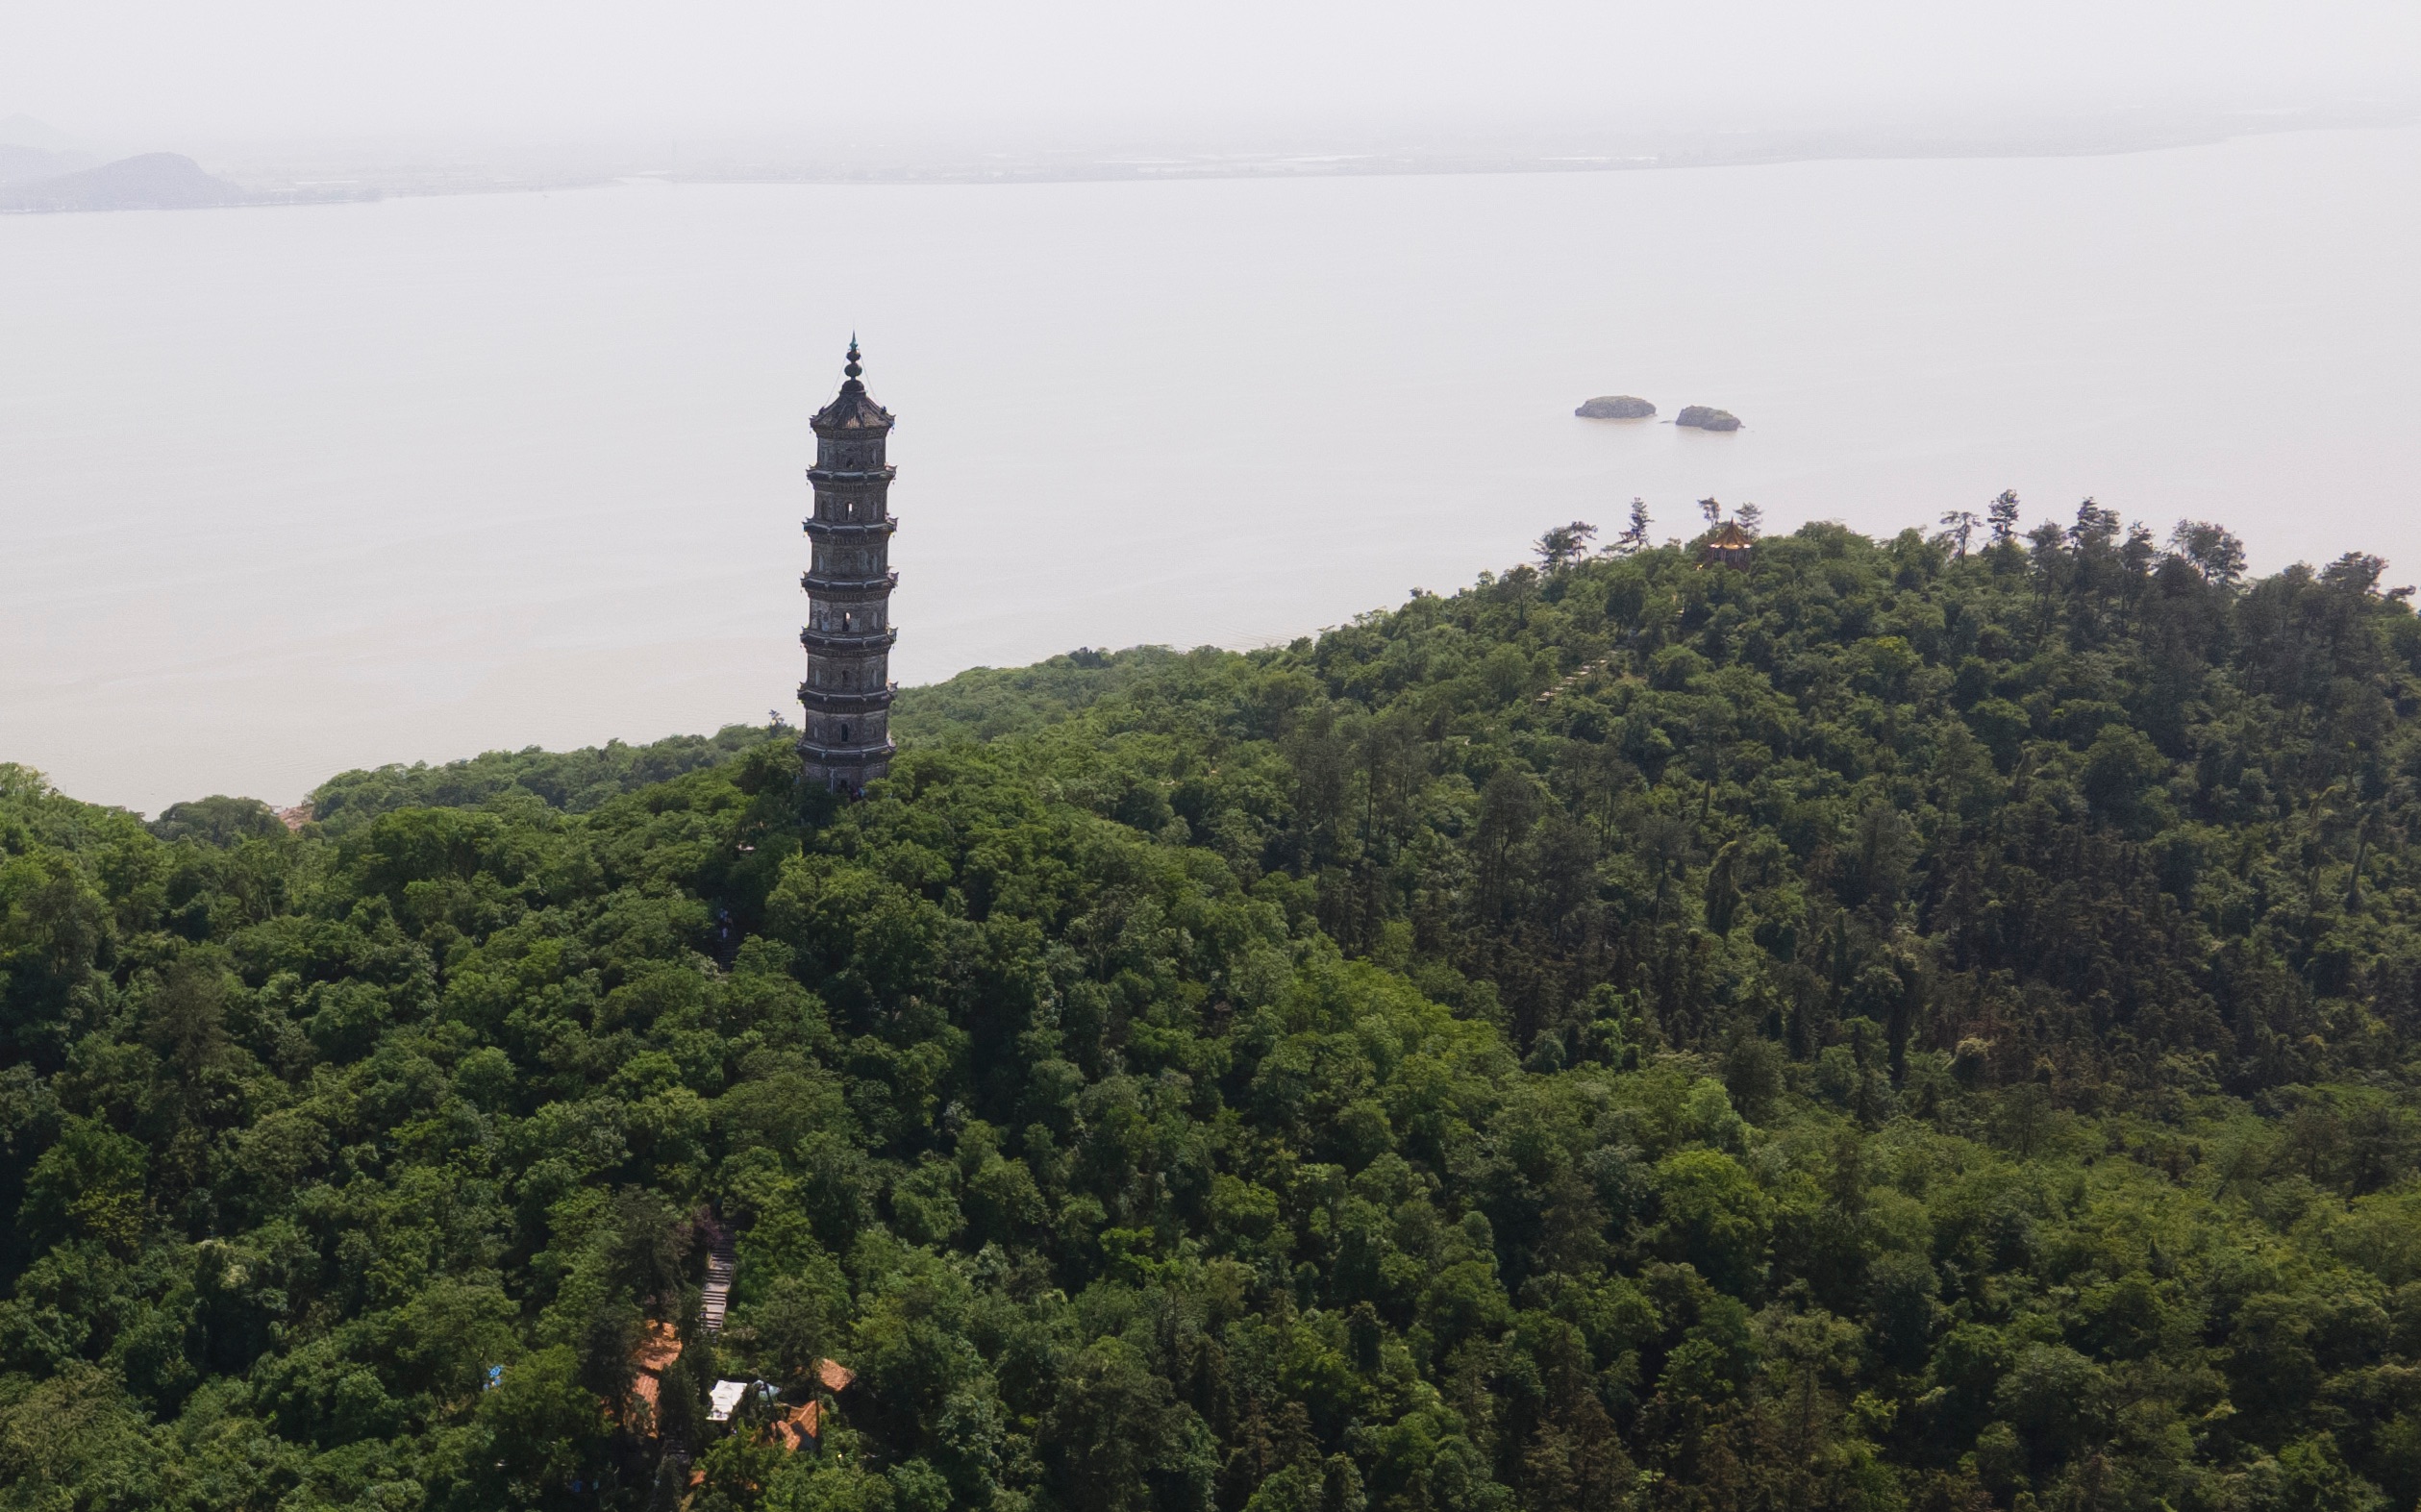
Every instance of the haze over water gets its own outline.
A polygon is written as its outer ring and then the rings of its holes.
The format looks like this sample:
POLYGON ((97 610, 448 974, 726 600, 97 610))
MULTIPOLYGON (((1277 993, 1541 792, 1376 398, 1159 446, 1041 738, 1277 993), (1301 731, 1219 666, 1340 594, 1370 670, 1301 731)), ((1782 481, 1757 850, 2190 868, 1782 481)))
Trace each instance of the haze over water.
POLYGON ((1095 646, 1279 641, 1517 560, 1545 526, 1580 517, 1612 532, 1640 494, 1663 535, 1692 532, 1698 496, 1760 503, 1773 530, 1825 517, 1884 534, 2016 487, 2034 518, 2069 518, 2084 494, 2162 531, 2184 514, 2230 523, 2264 569, 2363 548, 2390 558, 2390 582, 2421 578, 2410 481, 2421 472, 2421 290, 2409 272, 2421 212, 2421 130, 2295 134, 2120 158, 1851 162, 1628 173, 968 186, 655 186, 297 209, 0 217, 0 758, 32 762, 75 796, 144 808, 220 790, 288 802, 342 767, 700 731, 794 706, 810 412, 828 398, 851 330, 862 336, 871 391, 900 415, 895 676, 906 683, 1095 646), (1727 436, 1570 415, 1601 392, 1733 409, 1749 428, 1727 436))

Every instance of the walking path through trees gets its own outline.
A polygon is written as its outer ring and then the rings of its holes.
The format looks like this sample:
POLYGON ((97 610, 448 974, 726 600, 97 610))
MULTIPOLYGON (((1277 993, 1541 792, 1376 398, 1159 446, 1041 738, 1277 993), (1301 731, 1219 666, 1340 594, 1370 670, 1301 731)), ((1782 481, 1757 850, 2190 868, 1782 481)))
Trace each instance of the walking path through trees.
POLYGON ((736 1266, 736 1255, 732 1231, 718 1221, 709 1220, 710 1251, 701 1308, 701 1326, 708 1334, 719 1334, 723 1329, 736 1266))

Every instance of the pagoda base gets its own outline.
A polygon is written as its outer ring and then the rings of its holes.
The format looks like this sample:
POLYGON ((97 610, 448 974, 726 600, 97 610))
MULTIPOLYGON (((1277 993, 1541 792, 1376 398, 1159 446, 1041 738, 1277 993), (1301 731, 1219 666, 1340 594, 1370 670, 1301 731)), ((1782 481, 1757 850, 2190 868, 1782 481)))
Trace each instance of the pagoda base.
POLYGON ((803 741, 798 745, 802 760, 800 783, 805 787, 861 796, 866 783, 886 777, 897 746, 888 742, 880 747, 832 748, 814 746, 803 741))

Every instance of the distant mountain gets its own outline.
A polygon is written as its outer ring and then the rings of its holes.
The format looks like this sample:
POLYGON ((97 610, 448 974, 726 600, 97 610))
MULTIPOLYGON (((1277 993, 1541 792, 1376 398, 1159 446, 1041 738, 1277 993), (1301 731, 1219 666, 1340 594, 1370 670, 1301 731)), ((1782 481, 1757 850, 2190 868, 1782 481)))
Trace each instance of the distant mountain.
POLYGON ((71 150, 62 150, 0 140, 0 186, 20 184, 60 176, 93 166, 98 160, 91 154, 71 150))
POLYGON ((63 153, 79 152, 83 144, 68 134, 26 114, 17 113, 0 119, 0 145, 30 147, 63 153))
POLYGON ((243 204, 258 198, 234 185, 206 173, 192 159, 170 153, 152 153, 0 189, 0 212, 198 208, 243 204))

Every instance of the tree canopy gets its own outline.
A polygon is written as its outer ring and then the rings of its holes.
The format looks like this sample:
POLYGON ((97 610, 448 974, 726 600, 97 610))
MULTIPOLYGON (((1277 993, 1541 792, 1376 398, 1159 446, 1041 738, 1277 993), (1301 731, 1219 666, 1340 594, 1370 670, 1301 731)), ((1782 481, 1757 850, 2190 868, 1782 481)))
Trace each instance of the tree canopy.
POLYGON ((1090 652, 904 693, 893 775, 850 806, 801 793, 783 732, 345 775, 298 833, 235 799, 183 804, 150 826, 0 766, 0 1508, 764 1508, 779 1512, 1463 1512, 1724 1508, 2369 1509, 2421 1499, 2421 622, 2369 557, 2247 581, 2233 536, 2188 524, 2166 550, 2098 507, 2022 537, 2011 499, 1943 533, 1875 541, 1827 524, 1760 540, 1745 567, 1560 526, 1545 559, 1263 653, 1090 652), (736 1234, 737 1282, 723 1333, 698 1326, 707 1233, 736 1234), (782 1398, 710 1425, 703 1394, 717 1375, 765 1378, 782 1398), (792 1453, 758 1430, 763 1412, 823 1403, 821 1445, 792 1453), (682 1357, 642 1387, 635 1360, 652 1326, 678 1334, 682 1357))

